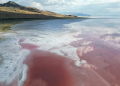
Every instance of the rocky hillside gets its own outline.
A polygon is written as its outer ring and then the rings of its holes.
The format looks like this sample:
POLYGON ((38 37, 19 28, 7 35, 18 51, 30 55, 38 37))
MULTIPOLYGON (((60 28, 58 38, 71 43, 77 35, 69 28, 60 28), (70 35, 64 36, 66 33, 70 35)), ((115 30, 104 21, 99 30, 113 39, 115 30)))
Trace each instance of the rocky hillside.
POLYGON ((31 7, 28 7, 22 6, 14 2, 10 1, 9 2, 2 4, 0 4, 0 18, 73 18, 77 16, 69 15, 63 15, 48 11, 39 10, 39 9, 31 7))

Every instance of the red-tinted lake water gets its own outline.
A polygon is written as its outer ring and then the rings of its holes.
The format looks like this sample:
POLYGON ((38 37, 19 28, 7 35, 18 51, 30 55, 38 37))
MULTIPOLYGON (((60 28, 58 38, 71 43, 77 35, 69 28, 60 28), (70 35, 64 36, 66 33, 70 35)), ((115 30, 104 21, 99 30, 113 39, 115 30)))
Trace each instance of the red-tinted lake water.
MULTIPOLYGON (((16 27, 20 27, 18 31, 16 31, 13 36, 9 37, 4 41, 0 42, 1 46, 0 51, 4 51, 3 56, 7 55, 6 56, 7 59, 1 67, 2 67, 8 71, 2 71, 2 74, 0 71, 0 75, 3 74, 8 76, 2 78, 6 78, 6 80, 2 83, 0 83, 0 86, 18 86, 20 80, 18 76, 20 76, 21 73, 21 77, 26 76, 26 80, 23 80, 23 85, 21 86, 120 86, 120 51, 120 36, 119 27, 120 23, 117 19, 113 21, 112 19, 91 19, 82 21, 82 20, 73 19, 65 20, 67 19, 63 20, 47 20, 42 23, 40 20, 31 22, 33 21, 24 22, 23 25, 24 26, 21 31, 22 24, 21 24, 16 27), (10 84, 6 84, 6 83, 11 74, 15 72, 16 71, 13 71, 16 64, 13 63, 17 63, 17 67, 21 68, 20 71, 16 69, 17 70, 15 74, 16 76, 10 84), (28 68, 28 70, 24 74, 20 72, 22 68, 23 67, 19 67, 19 65, 26 64, 28 68), (6 66, 7 62, 10 60, 9 66, 11 63, 11 67, 6 66), (17 50, 13 52, 9 51, 9 54, 7 50, 12 50, 15 49, 17 50), (113 22, 117 20, 117 23, 113 22), (37 22, 38 26, 37 24, 32 22, 37 22), (79 63, 80 60, 83 63, 79 63), (14 38, 15 34, 17 36, 14 38), (7 70, 7 67, 8 67, 9 70, 7 70), (20 59, 24 59, 24 61, 22 60, 20 59), (31 25, 30 27, 28 26, 31 25), (28 28, 27 30, 25 29, 28 28), (13 55, 14 57, 11 56, 13 55), (8 75, 6 74, 9 73, 8 75)), ((2 80, 1 75, 0 76, 0 80, 2 80)), ((8 35, 7 32, 6 35, 8 35)))
POLYGON ((67 59, 66 58, 53 53, 52 53, 38 50, 35 50, 31 51, 30 56, 29 54, 24 62, 24 63, 28 65, 29 69, 28 70, 28 75, 24 85, 22 86, 74 86, 73 82, 74 84, 73 76, 71 74, 71 70, 70 72, 69 65, 71 60, 67 59))

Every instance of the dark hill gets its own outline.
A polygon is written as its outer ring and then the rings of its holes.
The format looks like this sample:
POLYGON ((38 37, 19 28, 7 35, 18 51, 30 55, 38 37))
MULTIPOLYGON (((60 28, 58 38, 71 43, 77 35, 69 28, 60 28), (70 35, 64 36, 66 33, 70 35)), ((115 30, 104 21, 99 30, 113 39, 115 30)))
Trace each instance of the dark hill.
POLYGON ((2 4, 0 4, 0 7, 21 7, 21 6, 14 2, 10 1, 9 2, 2 4))

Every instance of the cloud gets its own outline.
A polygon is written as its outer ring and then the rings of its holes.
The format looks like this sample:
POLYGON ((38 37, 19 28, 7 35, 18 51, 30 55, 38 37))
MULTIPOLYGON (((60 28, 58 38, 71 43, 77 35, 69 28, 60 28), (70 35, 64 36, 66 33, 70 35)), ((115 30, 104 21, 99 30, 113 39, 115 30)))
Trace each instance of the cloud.
POLYGON ((105 8, 111 12, 120 12, 120 8, 105 8))
POLYGON ((44 8, 44 10, 47 10, 56 12, 60 13, 65 12, 78 12, 94 15, 108 15, 112 14, 112 15, 117 13, 118 12, 119 12, 118 6, 120 6, 120 0, 43 0, 45 1, 41 0, 34 0, 36 1, 40 3, 41 3, 44 8), (111 11, 110 9, 111 7, 111 11))
MULTIPOLYGON (((61 5, 59 4, 66 5, 83 5, 90 4, 103 3, 109 3, 116 2, 120 1, 120 0, 107 0, 109 1, 105 0, 107 1, 103 0, 46 0, 42 1, 44 0, 39 0, 40 3, 42 3, 48 5, 61 5)), ((39 1, 37 0, 35 0, 37 1, 39 1)))
POLYGON ((42 10, 43 8, 43 6, 39 3, 33 0, 25 1, 27 0, 20 0, 16 2, 22 5, 30 7, 34 7, 42 10))
POLYGON ((43 9, 42 5, 40 3, 34 2, 28 2, 29 6, 38 8, 43 9))

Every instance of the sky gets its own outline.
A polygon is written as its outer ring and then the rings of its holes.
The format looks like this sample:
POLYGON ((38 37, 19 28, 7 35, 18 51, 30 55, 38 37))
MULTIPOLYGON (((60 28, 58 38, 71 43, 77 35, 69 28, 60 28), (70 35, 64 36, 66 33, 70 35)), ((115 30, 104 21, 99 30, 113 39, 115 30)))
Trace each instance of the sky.
MULTIPOLYGON (((61 13, 68 12, 81 13, 88 14, 96 16, 101 15, 120 15, 120 0, 10 0, 12 1, 13 1, 21 5, 31 7, 35 7, 41 10, 53 11, 54 12, 61 13)), ((9 1, 9 0, 0 0, 0 3, 5 3, 9 1)))

